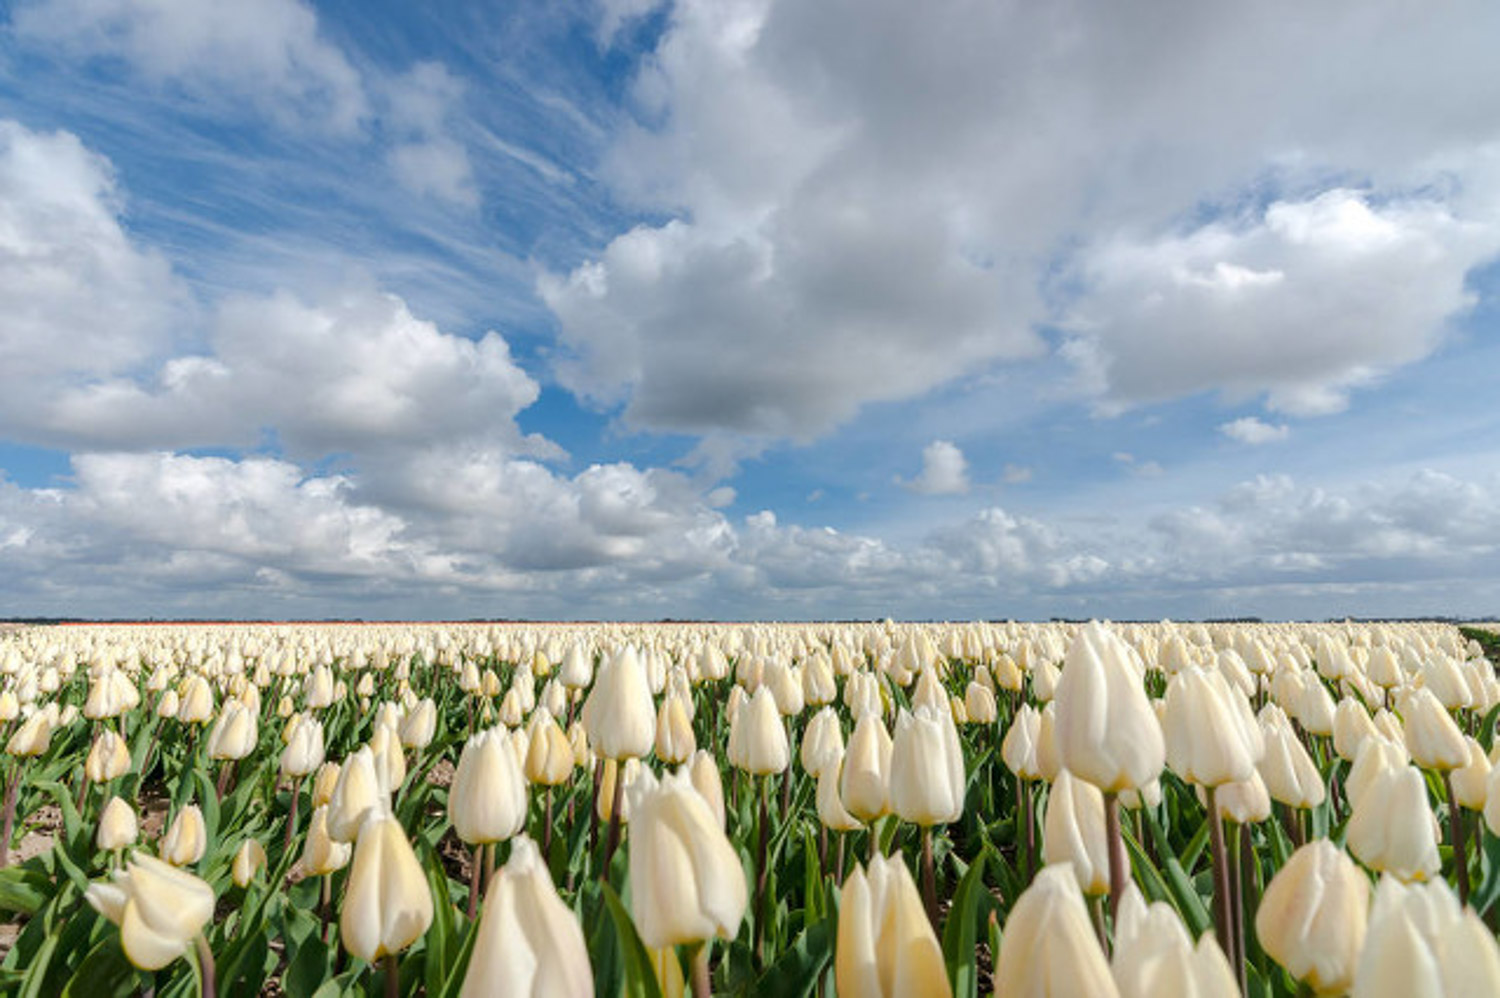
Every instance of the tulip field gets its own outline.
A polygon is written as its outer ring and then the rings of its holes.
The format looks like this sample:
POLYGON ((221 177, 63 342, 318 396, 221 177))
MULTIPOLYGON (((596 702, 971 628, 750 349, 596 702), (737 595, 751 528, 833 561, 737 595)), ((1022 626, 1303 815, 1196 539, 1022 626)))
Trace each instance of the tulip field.
POLYGON ((0 631, 0 740, 4 798, 0 861, 0 994, 28 996, 349 995, 855 996, 1500 995, 1500 747, 1494 736, 1500 701, 1491 633, 1443 624, 884 623, 855 624, 265 624, 26 627, 0 631))

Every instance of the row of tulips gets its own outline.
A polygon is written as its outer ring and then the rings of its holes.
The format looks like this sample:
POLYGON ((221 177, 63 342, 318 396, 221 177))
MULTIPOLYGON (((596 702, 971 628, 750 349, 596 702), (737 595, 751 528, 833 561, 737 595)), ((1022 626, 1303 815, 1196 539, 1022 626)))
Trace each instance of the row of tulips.
POLYGON ((0 986, 23 993, 257 994, 270 978, 289 994, 981 994, 1500 994, 1500 949, 1482 917, 1500 915, 1500 769, 1493 755, 1500 682, 1478 643, 1440 625, 875 625, 587 626, 404 625, 28 629, 0 637, 0 713, 7 759, 0 905, 24 922, 0 968, 0 986), (55 813, 54 844, 12 863, 15 833, 55 813))

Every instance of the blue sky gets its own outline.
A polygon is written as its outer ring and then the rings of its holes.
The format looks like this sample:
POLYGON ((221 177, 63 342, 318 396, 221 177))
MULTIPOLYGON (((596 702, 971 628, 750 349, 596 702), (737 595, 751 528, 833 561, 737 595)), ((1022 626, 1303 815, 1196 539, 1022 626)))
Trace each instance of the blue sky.
POLYGON ((469 5, 141 0, 20 0, 0 13, 0 615, 470 617, 1301 617, 1500 613, 1500 304, 1500 71, 1490 54, 1500 14, 1490 3, 1164 4, 913 5, 895 0, 600 0, 469 5))

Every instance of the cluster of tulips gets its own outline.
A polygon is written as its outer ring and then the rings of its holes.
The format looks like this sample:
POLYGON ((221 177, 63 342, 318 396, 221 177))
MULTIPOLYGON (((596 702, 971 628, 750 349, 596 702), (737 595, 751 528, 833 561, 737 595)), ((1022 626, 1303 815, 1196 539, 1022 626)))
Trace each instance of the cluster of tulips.
POLYGON ((1500 745, 1500 682, 1478 639, 1445 625, 884 624, 611 625, 278 625, 33 628, 0 633, 0 742, 5 749, 0 911, 17 924, 0 969, 0 992, 26 994, 258 995, 271 980, 287 995, 939 995, 1500 995, 1500 745))

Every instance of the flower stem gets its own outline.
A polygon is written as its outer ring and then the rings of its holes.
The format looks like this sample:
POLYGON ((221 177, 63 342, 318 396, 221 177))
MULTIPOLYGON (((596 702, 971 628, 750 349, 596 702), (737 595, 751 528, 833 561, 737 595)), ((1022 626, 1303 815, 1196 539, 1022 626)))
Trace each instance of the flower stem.
POLYGON ((384 969, 385 981, 385 995, 389 998, 400 998, 400 982, 397 955, 393 953, 385 956, 382 961, 384 969))
POLYGON ((692 995, 696 998, 709 998, 711 991, 709 956, 709 943, 705 941, 697 945, 691 959, 691 970, 690 979, 692 995))
POLYGON ((294 779, 292 788, 288 819, 285 835, 283 853, 289 853, 295 836, 297 824, 300 793, 303 777, 299 776, 294 779))
POLYGON ((200 974, 202 998, 216 998, 215 960, 204 936, 200 933, 194 937, 194 941, 200 974))
POLYGON ((928 918, 936 932, 938 929, 938 908, 935 881, 935 867, 932 848, 932 827, 922 827, 922 881, 924 900, 928 918))
POLYGON ((1449 818, 1459 902, 1461 906, 1468 905, 1469 883, 1465 835, 1462 813, 1454 791, 1450 770, 1443 770, 1442 776, 1449 803, 1449 818))
POLYGON ((1230 960, 1234 962, 1230 908, 1230 884, 1223 824, 1218 805, 1219 787, 1211 787, 1208 796, 1208 816, 1214 876, 1214 900, 1213 907, 1216 936, 1221 948, 1230 960))
POLYGON ((763 957, 765 897, 768 880, 767 858, 769 825, 767 799, 769 795, 769 785, 766 777, 760 780, 759 807, 759 833, 757 855, 757 875, 755 905, 755 931, 754 950, 756 959, 759 963, 763 957))
POLYGON ((19 759, 14 764, 6 787, 3 814, 3 830, 0 830, 0 868, 8 865, 10 845, 14 822, 17 795, 22 774, 22 764, 19 759))
POLYGON ((481 890, 481 881, 482 861, 484 846, 481 844, 473 846, 470 890, 467 913, 468 920, 472 922, 478 909, 478 901, 481 890))
POLYGON ((1112 918, 1117 917, 1119 904, 1129 880, 1130 875, 1120 823, 1118 794, 1111 792, 1104 794, 1106 830, 1109 860, 1110 902, 1109 912, 1112 918))
POLYGON ((616 760, 616 769, 614 778, 607 839, 603 865, 600 876, 600 880, 607 880, 612 857, 619 843, 621 827, 620 812, 623 800, 624 768, 625 759, 616 760))

